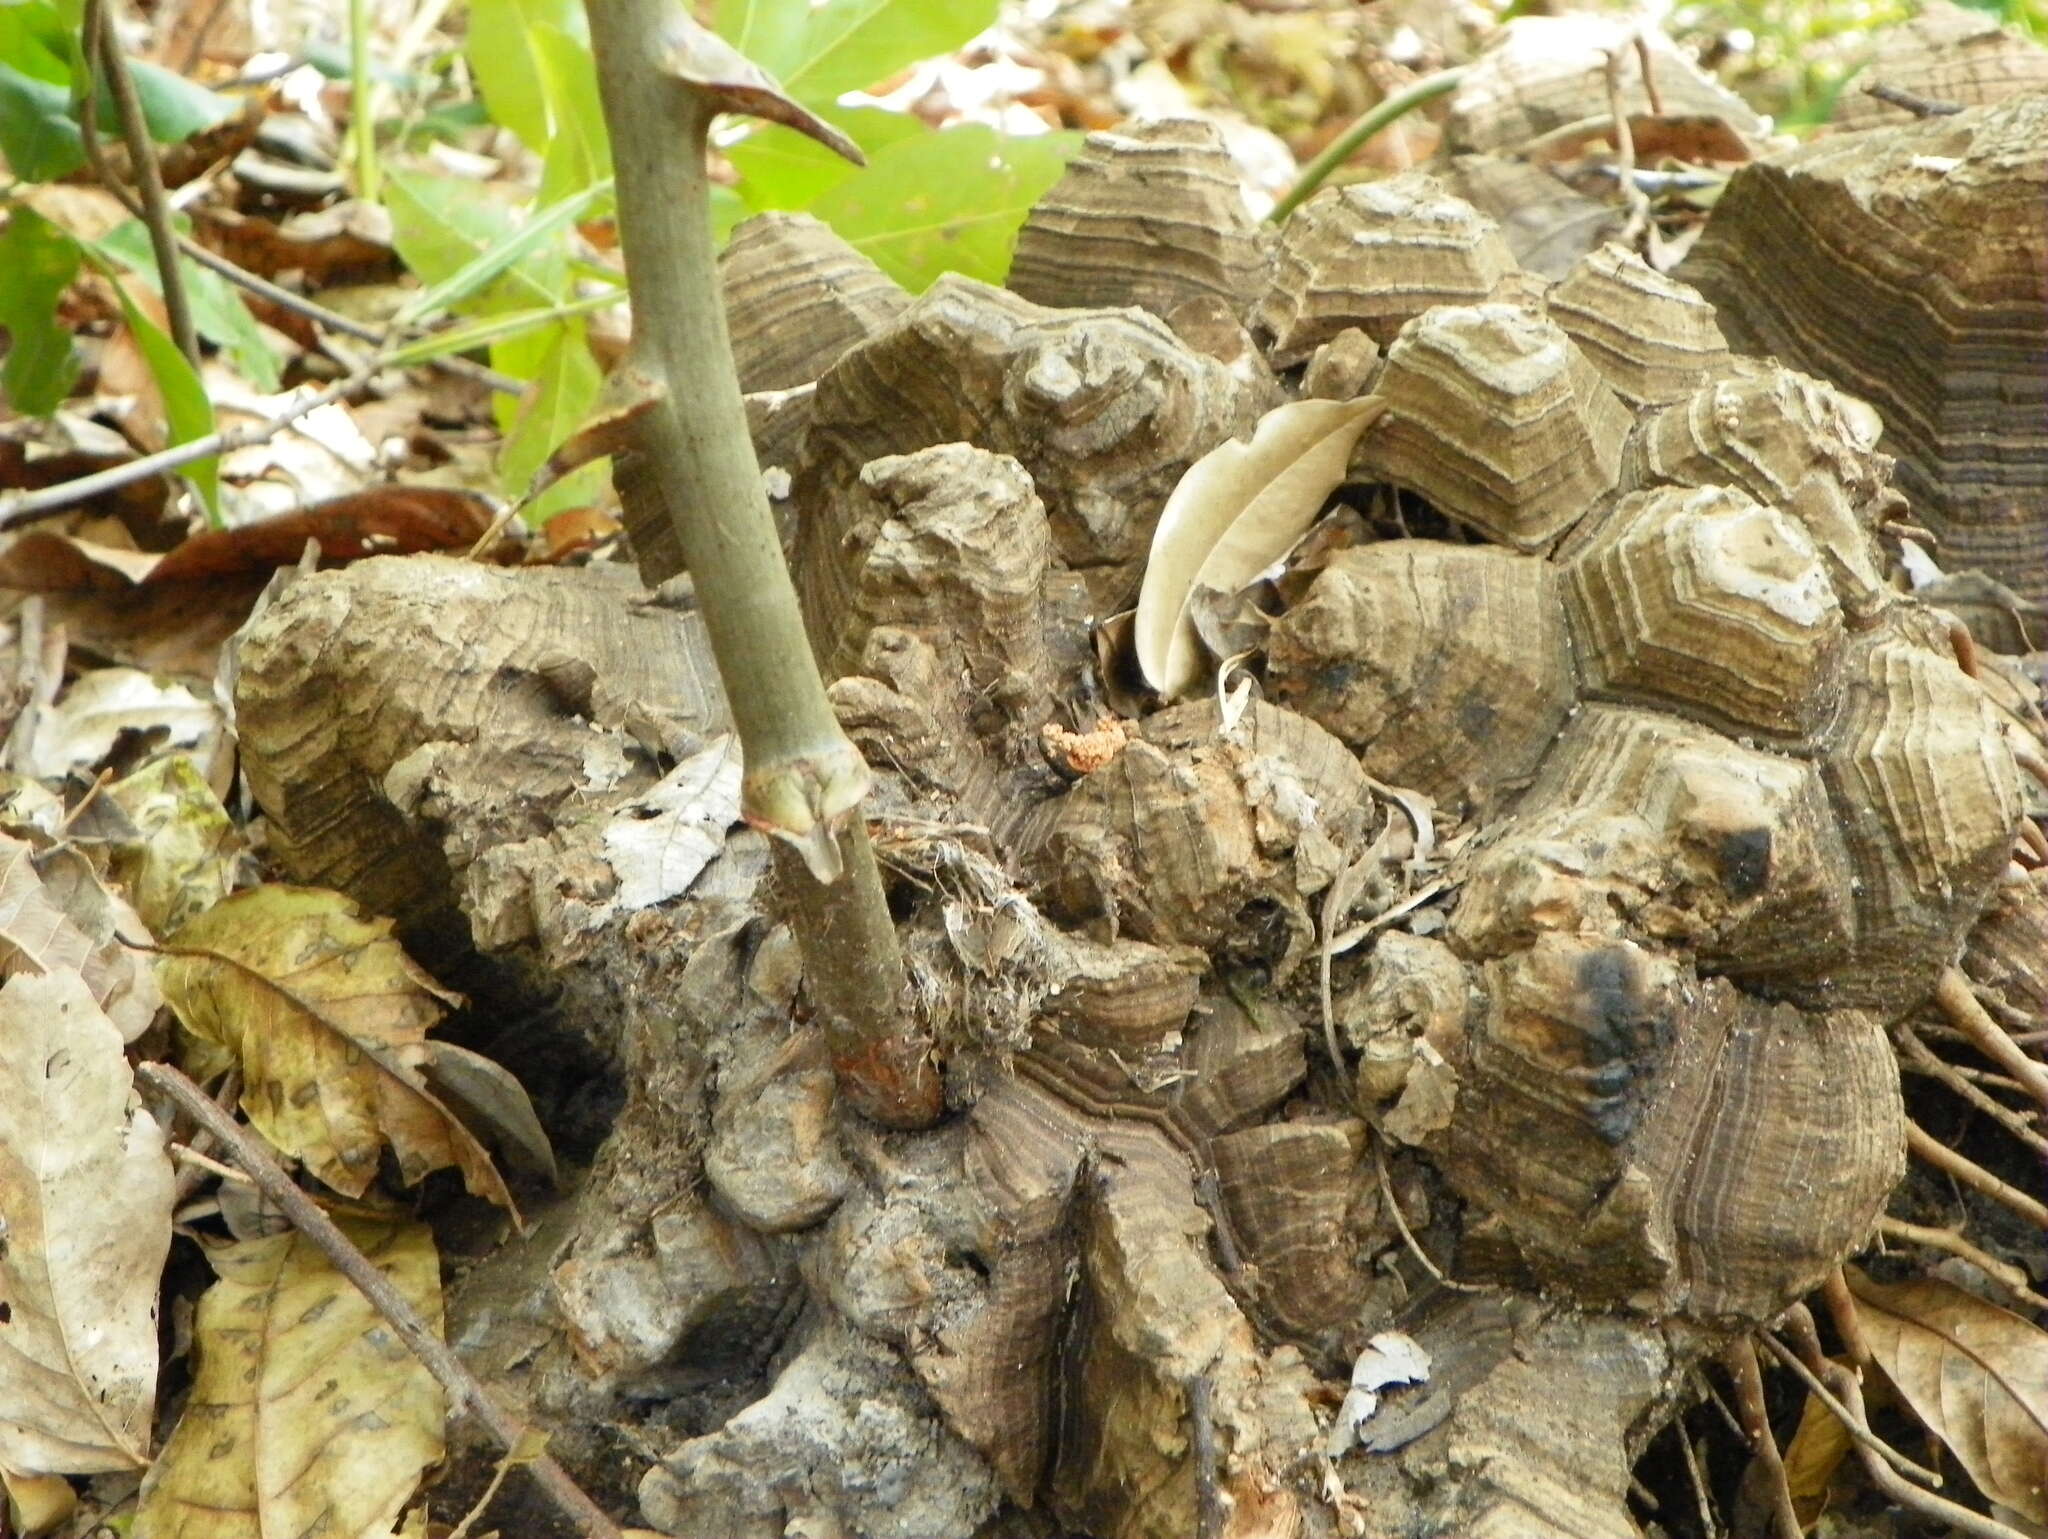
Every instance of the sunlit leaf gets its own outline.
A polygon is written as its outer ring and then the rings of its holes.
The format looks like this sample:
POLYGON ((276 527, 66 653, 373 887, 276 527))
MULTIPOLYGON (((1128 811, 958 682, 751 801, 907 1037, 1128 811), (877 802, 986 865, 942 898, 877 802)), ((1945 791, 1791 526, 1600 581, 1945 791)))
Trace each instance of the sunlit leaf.
POLYGON ((578 428, 595 401, 603 378, 588 348, 583 321, 574 319, 555 328, 500 452, 498 469, 501 487, 511 496, 521 495, 549 454, 578 428))
POLYGON ((399 313, 402 324, 470 302, 510 270, 550 244, 567 227, 610 192, 609 182, 591 185, 549 207, 537 211, 515 227, 506 230, 446 276, 432 282, 399 313))
MULTIPOLYGON (((521 222, 502 200, 480 184, 454 176, 435 176, 392 170, 385 177, 385 201, 393 219, 393 242, 407 268, 428 287, 445 284, 473 263, 518 236, 521 222)), ((461 299, 458 307, 471 314, 488 314, 556 305, 567 290, 567 260, 561 248, 545 246, 524 252, 488 286, 461 299)))
POLYGON ((336 1190, 355 1197, 366 1191, 388 1142, 407 1181, 417 1182, 433 1169, 458 1165, 471 1191, 510 1208, 504 1184, 477 1141, 428 1091, 418 1069, 427 1054, 423 1035, 456 997, 439 988, 393 940, 391 921, 365 919, 340 894, 307 888, 267 886, 234 894, 165 939, 158 971, 165 998, 190 1034, 227 1049, 244 1073, 243 1109, 265 1137, 336 1190))
POLYGON ((1827 1508, 1830 1491, 1836 1474, 1853 1447, 1851 1437, 1839 1418, 1816 1396, 1810 1394, 1804 1403, 1797 1428, 1782 1452, 1787 1483, 1798 1515, 1809 1529, 1827 1508))
POLYGON ((1267 412, 1250 441, 1226 441, 1190 467, 1172 493, 1156 527, 1141 590, 1134 630, 1135 653, 1148 683, 1170 698, 1186 691, 1200 678, 1202 653, 1190 605, 1200 587, 1231 594, 1284 555, 1310 526, 1331 491, 1343 480, 1355 441, 1385 408, 1378 397, 1345 402, 1303 400, 1267 412))
POLYGON ((955 50, 994 22, 998 9, 997 0, 954 0, 941 6, 928 0, 832 0, 809 14, 799 55, 776 71, 784 89, 795 98, 811 101, 832 101, 846 91, 870 87, 911 64, 955 50))
MULTIPOLYGON (((811 139, 778 124, 764 123, 725 153, 740 177, 739 193, 753 211, 803 209, 828 190, 865 172, 811 139)), ((873 108, 819 108, 819 117, 844 131, 871 160, 901 140, 927 136, 932 132, 914 115, 873 108)))
POLYGON ((611 154, 593 58, 587 43, 555 26, 538 26, 529 41, 553 125, 553 132, 546 144, 538 201, 544 207, 611 176, 611 154))
MULTIPOLYGON (((385 1534, 416 1491, 423 1471, 442 1457, 445 1396, 431 1374, 358 1289, 302 1234, 288 1231, 209 1251, 218 1280, 200 1299, 193 1330, 198 1376, 176 1429, 145 1481, 132 1532, 150 1539, 217 1539, 233 1536, 385 1534)), ((347 1238, 438 1333, 442 1314, 439 1260, 425 1225, 344 1218, 337 1220, 347 1238)))
POLYGON ((111 874, 122 883, 145 922, 158 934, 169 933, 224 898, 233 888, 239 843, 228 812, 188 755, 170 752, 106 788, 105 796, 125 814, 135 838, 110 842, 111 874))
POLYGON ((875 156, 866 171, 823 193, 808 209, 910 291, 920 292, 941 274, 951 271, 999 284, 1007 272, 1019 227, 1032 205, 1059 177, 1080 145, 1081 135, 1062 133, 1026 138, 1004 136, 978 124, 899 140, 875 156))
POLYGON ((802 61, 812 0, 720 0, 716 14, 716 30, 736 49, 779 80, 802 61))
POLYGON ((464 53, 482 88, 492 119, 517 135, 537 153, 547 148, 553 130, 535 37, 541 29, 551 29, 579 39, 588 36, 580 0, 470 0, 464 53))

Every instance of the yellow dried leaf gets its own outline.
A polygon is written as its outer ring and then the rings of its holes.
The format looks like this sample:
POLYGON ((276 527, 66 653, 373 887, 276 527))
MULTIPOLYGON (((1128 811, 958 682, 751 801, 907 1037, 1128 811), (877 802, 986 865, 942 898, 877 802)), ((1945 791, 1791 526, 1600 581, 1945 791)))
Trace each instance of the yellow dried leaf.
POLYGON ((1840 1420, 1819 1398, 1810 1394, 1803 1405, 1800 1422, 1783 1452, 1783 1463, 1795 1510, 1803 1525, 1810 1529, 1827 1509, 1833 1478, 1852 1448, 1852 1440, 1840 1420))
POLYGON ((471 1191, 511 1210, 511 1199, 483 1147, 432 1093, 422 1075, 426 1032, 459 997, 441 988, 404 954, 387 919, 366 920, 341 894, 310 888, 268 886, 233 895, 186 925, 167 941, 157 970, 166 1000, 192 1035, 227 1050, 243 1070, 243 1109, 263 1135, 337 1191, 358 1197, 368 1188, 387 1140, 408 1183, 444 1166, 457 1165, 471 1191))
MULTIPOLYGON (((219 1280, 200 1300, 195 1327, 197 1380, 179 1424, 143 1486, 134 1532, 155 1539, 268 1539, 280 1535, 360 1535, 387 1532, 417 1488, 421 1471, 441 1458, 446 1399, 435 1380, 351 1283, 305 1237, 293 1231, 230 1245, 211 1254, 219 1280)), ((425 1226, 340 1219, 343 1232, 438 1332, 441 1326, 440 1264, 425 1226)))
POLYGON ((75 972, 13 976, 0 991, 0 1253, 0 1464, 20 1473, 96 1473, 137 1468, 146 1463, 157 1370, 156 1297, 170 1236, 173 1177, 160 1127, 136 1099, 120 1036, 75 972))
POLYGON ((145 1031, 162 1001, 153 974, 132 947, 149 942, 150 935, 126 902, 107 889, 78 851, 62 845, 37 854, 28 843, 0 835, 0 975, 31 971, 46 973, 76 972, 126 1042, 145 1031))
POLYGON ((237 840, 229 814, 190 758, 182 754, 168 754, 108 787, 103 795, 125 813, 139 836, 134 842, 115 844, 112 856, 112 874, 123 883, 142 918, 157 933, 165 935, 221 900, 232 890, 237 840))
POLYGON ((1190 689, 1201 673, 1201 650, 1189 607, 1198 586, 1234 593, 1287 553, 1312 523, 1330 492, 1343 480, 1355 442, 1386 407, 1381 398, 1370 396, 1346 402, 1307 400, 1280 406, 1262 417, 1250 442, 1229 440, 1192 465, 1172 492, 1156 528, 1139 600, 1133 634, 1137 659, 1147 681, 1169 699, 1190 689))
POLYGON ((1874 1358, 1914 1414, 1949 1448, 1985 1496, 2036 1524, 2048 1523, 2048 1334, 2008 1311, 1943 1281, 1924 1279, 1893 1285, 1877 1284, 1856 1269, 1846 1269, 1862 1330, 1874 1358))

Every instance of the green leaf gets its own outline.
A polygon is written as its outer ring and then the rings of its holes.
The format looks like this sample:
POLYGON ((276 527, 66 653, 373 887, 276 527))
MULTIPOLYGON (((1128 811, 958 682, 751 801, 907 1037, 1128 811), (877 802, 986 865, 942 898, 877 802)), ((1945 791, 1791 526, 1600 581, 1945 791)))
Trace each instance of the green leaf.
MULTIPOLYGON (((170 446, 185 443, 215 432, 214 411, 199 376, 168 335, 137 308, 120 279, 109 270, 108 275, 119 298, 127 322, 164 400, 170 446)), ((213 527, 220 527, 218 456, 209 456, 184 466, 182 472, 198 491, 213 527)))
MULTIPOLYGON (((275 391, 279 382, 279 360, 262 336, 240 292, 215 273, 181 256, 180 267, 197 330, 224 349, 233 366, 263 392, 275 391)), ((124 265, 161 293, 161 283, 147 229, 137 220, 129 220, 92 244, 93 250, 124 265)))
POLYGON ((560 513, 575 508, 600 503, 610 482, 612 460, 608 457, 600 457, 571 471, 554 482, 538 497, 522 509, 521 516, 529 527, 538 528, 560 513))
POLYGON ((722 247, 737 224, 753 213, 736 189, 715 183, 709 188, 711 219, 715 241, 722 247))
MULTIPOLYGON (((860 170, 815 140, 780 125, 763 123, 726 153, 741 178, 739 191, 752 211, 803 209, 829 189, 860 174, 860 170)), ((848 134, 871 160, 893 144, 932 132, 913 115, 874 108, 823 107, 816 114, 848 134)))
POLYGON ((580 297, 562 304, 535 309, 505 311, 432 333, 393 350, 389 357, 393 367, 407 367, 439 357, 474 351, 553 325, 572 316, 586 315, 619 304, 625 297, 624 289, 580 297))
POLYGON ((994 284, 1006 276, 1018 228, 1034 202, 1057 180, 1083 139, 1079 133, 1058 133, 1026 138, 1001 136, 985 126, 971 125, 903 140, 877 155, 866 171, 838 185, 808 208, 907 289, 919 293, 943 272, 956 271, 994 284))
POLYGON ((76 23, 67 24, 54 6, 39 0, 21 4, 0 3, 0 57, 25 76, 68 89, 72 75, 68 57, 69 39, 76 23))
POLYGON ((465 54, 483 90, 493 120, 515 133, 534 151, 546 150, 553 130, 543 76, 533 40, 538 30, 546 27, 579 39, 588 37, 580 0, 470 0, 465 54))
MULTIPOLYGON (((141 60, 128 60, 151 137, 160 144, 176 143, 215 126, 229 116, 233 109, 225 99, 169 71, 141 60)), ((111 108, 102 104, 100 121, 112 122, 111 108)))
POLYGON ((811 0, 722 0, 717 8, 716 27, 718 34, 749 59, 780 81, 785 72, 802 62, 804 44, 811 11, 811 0))
POLYGON ((520 402, 515 419, 504 440, 498 460, 500 483, 507 495, 516 497, 527 489, 541 464, 583 422, 598 394, 602 376, 587 346, 585 323, 579 318, 564 321, 543 334, 544 348, 530 376, 532 384, 520 402))
POLYGON ((929 0, 832 0, 809 14, 799 57, 778 72, 786 94, 808 104, 833 101, 844 92, 871 86, 908 65, 952 51, 994 23, 999 0, 954 0, 942 5, 929 0))
POLYGON ((585 42, 553 26, 537 27, 530 41, 554 129, 546 148, 538 201, 544 206, 611 176, 611 155, 593 58, 585 42))
MULTIPOLYGON (((453 272, 435 282, 403 307, 398 316, 399 324, 409 324, 431 314, 463 304, 493 284, 502 275, 552 241, 564 229, 612 189, 608 181, 588 187, 527 219, 524 223, 500 236, 453 272)), ((558 252, 562 273, 561 284, 566 284, 565 254, 558 252)))
POLYGON ((15 206, 0 239, 0 327, 5 327, 12 339, 0 368, 0 392, 17 410, 30 415, 47 415, 65 398, 78 371, 69 332, 56 323, 57 305, 80 265, 79 247, 67 234, 27 207, 15 206))
POLYGON ((15 176, 30 182, 53 181, 84 165, 84 154, 79 130, 71 115, 68 88, 27 75, 7 64, 0 64, 0 153, 15 176))
MULTIPOLYGON (((483 184, 452 176, 435 176, 394 171, 386 172, 384 200, 393 220, 393 244, 409 270, 430 288, 445 283, 488 252, 517 237, 521 229, 510 209, 483 184)), ((464 298, 457 307, 465 313, 480 315, 552 307, 567 293, 566 259, 562 246, 525 253, 481 292, 464 298)))

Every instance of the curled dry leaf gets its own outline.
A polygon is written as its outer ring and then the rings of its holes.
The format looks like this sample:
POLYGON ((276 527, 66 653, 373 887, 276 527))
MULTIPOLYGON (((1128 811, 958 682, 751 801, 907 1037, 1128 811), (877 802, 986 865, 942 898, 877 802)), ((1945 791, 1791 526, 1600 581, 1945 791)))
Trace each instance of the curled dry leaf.
POLYGON ((0 993, 0 1284, 0 1465, 24 1473, 97 1473, 138 1468, 146 1463, 157 1370, 156 1294, 170 1237, 172 1173, 159 1126, 135 1099, 119 1035, 75 972, 53 970, 40 976, 16 975, 0 993))
MULTIPOLYGON (((218 1539, 221 1535, 385 1534, 418 1485, 420 1472, 443 1456, 444 1392, 363 1295, 301 1233, 289 1232, 226 1246, 210 1254, 219 1279, 199 1302, 195 1331, 199 1376, 177 1428, 144 1484, 133 1532, 157 1539, 218 1539)), ((423 1225, 340 1219, 355 1246, 438 1331, 441 1319, 439 1264, 431 1234, 423 1225)))
POLYGON ((75 972, 125 1041, 132 1041, 147 1028, 162 1000, 155 982, 133 948, 148 939, 137 916, 117 894, 107 888, 78 852, 60 846, 37 858, 28 844, 0 835, 0 974, 75 972))
MULTIPOLYGON (((127 893, 141 919, 154 934, 167 934, 225 897, 233 887, 240 841, 225 807, 187 755, 169 753, 108 787, 104 796, 131 824, 132 837, 118 837, 110 842, 110 873, 127 893)), ((151 1014, 157 1002, 152 979, 151 1014)))
POLYGON ((552 1184, 559 1178, 551 1143, 522 1084, 502 1064, 458 1045, 429 1039, 424 1074, 442 1101, 466 1116, 468 1124, 490 1135, 512 1167, 552 1184))
POLYGON ((1354 444, 1386 406, 1371 396, 1347 402, 1312 400, 1286 404, 1264 415, 1250 441, 1228 440, 1191 466, 1171 495, 1157 525, 1141 590, 1134 630, 1135 653, 1147 681, 1169 699, 1187 692, 1200 675, 1200 643, 1190 606, 1199 587, 1233 593, 1286 554, 1311 524, 1328 495, 1344 478, 1354 444))
POLYGON ((1950 1449, 1985 1496, 2036 1524, 2048 1524, 2048 1334, 2019 1317, 1946 1282, 1931 1278, 1884 1286, 1852 1268, 1846 1270, 1861 1326, 1876 1361, 1916 1415, 1950 1449))
POLYGON ((442 989, 410 960, 391 934, 391 920, 365 918, 339 893, 274 885, 234 894, 169 937, 158 970, 165 998, 193 1038, 226 1051, 244 1074, 243 1106, 258 1131, 336 1190, 359 1198, 376 1174, 383 1144, 389 1141, 409 1182, 443 1166, 458 1165, 470 1191, 511 1210, 511 1197, 481 1144, 428 1089, 421 1067, 427 1055, 424 1033, 459 996, 442 989))

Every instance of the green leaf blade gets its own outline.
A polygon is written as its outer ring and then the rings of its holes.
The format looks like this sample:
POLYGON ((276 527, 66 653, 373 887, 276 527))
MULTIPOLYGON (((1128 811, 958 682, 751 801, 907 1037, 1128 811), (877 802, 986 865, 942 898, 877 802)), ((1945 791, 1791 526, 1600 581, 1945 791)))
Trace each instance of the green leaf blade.
POLYGON ((35 416, 48 415, 66 396, 79 371, 69 332, 57 324, 57 305, 78 271, 82 255, 73 239, 27 207, 15 207, 0 235, 0 272, 8 275, 0 284, 0 321, 12 338, 0 368, 0 392, 18 411, 35 416))
POLYGON ((808 208, 909 291, 919 293, 943 272, 954 271, 991 283, 1000 283, 1006 275, 1019 227, 1032 205, 1060 176, 1082 141, 1079 133, 1058 133, 1028 138, 1006 137, 978 124, 902 141, 876 156, 867 171, 831 189, 808 208))
MULTIPOLYGON (((240 292, 215 273, 181 256, 178 260, 198 332, 221 347, 234 367, 265 393, 276 391, 280 377, 278 357, 264 340, 240 292)), ((96 252, 123 265, 160 293, 161 283, 148 233, 140 221, 130 220, 92 244, 96 252)))
MULTIPOLYGON (((393 244, 409 270, 430 290, 455 286, 452 281, 491 252, 516 239, 522 231, 511 209, 480 184, 451 176, 435 176, 392 170, 385 177, 384 201, 393 219, 393 244)), ((453 303, 461 313, 481 315, 552 307, 566 295, 568 283, 566 257, 561 246, 524 251, 480 291, 459 296, 453 303)), ((416 315, 425 313, 417 300, 409 309, 416 315)))
MULTIPOLYGON (((129 296, 124 284, 116 277, 112 284, 120 300, 126 320, 163 399, 170 445, 175 446, 208 436, 216 430, 212 405, 198 374, 168 335, 143 313, 129 296)), ((186 465, 182 470, 200 496, 212 526, 221 527, 218 456, 209 456, 186 465)))
POLYGON ((870 87, 910 64, 952 52, 995 22, 999 0, 959 0, 941 6, 926 0, 835 0, 809 13, 800 56, 777 73, 788 95, 807 102, 831 101, 848 91, 870 87))

